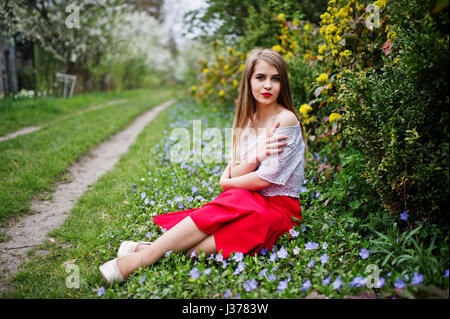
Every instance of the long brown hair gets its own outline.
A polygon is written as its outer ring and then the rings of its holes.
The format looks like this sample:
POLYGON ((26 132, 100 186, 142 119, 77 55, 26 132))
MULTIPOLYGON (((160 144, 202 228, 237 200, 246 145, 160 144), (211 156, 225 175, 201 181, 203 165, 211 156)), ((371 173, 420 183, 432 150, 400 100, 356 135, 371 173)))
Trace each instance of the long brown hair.
POLYGON ((307 147, 304 128, 300 118, 294 110, 291 94, 290 82, 289 82, 287 65, 281 56, 278 52, 270 49, 253 49, 248 55, 244 67, 241 79, 239 95, 236 104, 236 110, 233 125, 232 150, 232 161, 236 162, 238 152, 240 137, 242 130, 249 120, 249 118, 253 127, 253 116, 256 111, 256 102, 251 92, 250 80, 255 68, 256 62, 260 60, 272 65, 277 69, 280 75, 280 81, 281 87, 277 102, 282 106, 294 113, 300 124, 305 150, 304 156, 306 161, 307 147))

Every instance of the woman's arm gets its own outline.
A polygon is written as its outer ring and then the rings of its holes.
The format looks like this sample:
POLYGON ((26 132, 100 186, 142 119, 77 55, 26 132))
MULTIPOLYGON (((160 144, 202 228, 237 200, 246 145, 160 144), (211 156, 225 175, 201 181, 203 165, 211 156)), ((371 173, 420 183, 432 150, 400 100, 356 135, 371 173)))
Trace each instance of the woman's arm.
POLYGON ((244 175, 236 177, 228 178, 221 178, 220 182, 220 186, 225 190, 233 188, 242 188, 250 190, 255 191, 268 187, 271 183, 259 177, 256 172, 251 172, 244 175))

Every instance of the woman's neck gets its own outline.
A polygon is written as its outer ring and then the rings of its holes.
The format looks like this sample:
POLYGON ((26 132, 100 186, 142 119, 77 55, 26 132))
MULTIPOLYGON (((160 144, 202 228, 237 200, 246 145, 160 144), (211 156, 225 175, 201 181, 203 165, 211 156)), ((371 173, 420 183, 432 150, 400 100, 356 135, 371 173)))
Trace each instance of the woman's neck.
POLYGON ((271 124, 267 122, 271 122, 276 116, 280 112, 280 108, 281 106, 276 103, 275 103, 268 105, 259 104, 259 102, 256 106, 256 111, 253 116, 253 120, 257 122, 255 123, 262 124, 271 124))

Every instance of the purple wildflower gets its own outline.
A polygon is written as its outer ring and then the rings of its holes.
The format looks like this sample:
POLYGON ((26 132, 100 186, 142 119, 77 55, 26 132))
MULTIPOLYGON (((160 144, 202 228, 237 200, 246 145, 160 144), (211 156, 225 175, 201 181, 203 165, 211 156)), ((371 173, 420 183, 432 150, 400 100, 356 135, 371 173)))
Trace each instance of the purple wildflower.
POLYGON ((322 247, 323 250, 326 250, 328 247, 328 245, 325 241, 322 247))
POLYGON ((235 254, 234 254, 232 259, 237 262, 241 262, 243 258, 243 253, 239 252, 235 252, 235 254))
POLYGON ((238 266, 233 274, 234 275, 238 275, 243 271, 245 267, 245 263, 241 261, 242 262, 239 262, 238 266))
POLYGON ((271 273, 267 278, 268 281, 270 282, 276 280, 276 278, 275 274, 271 273))
POLYGON ((207 268, 209 269, 204 270, 203 274, 208 275, 210 274, 211 270, 211 268, 207 268))
POLYGON ((145 275, 139 280, 138 284, 139 283, 140 286, 146 279, 146 276, 145 275))
POLYGON ((276 260, 276 254, 274 253, 272 253, 269 259, 270 262, 275 262, 276 260))
POLYGON ((406 211, 403 211, 400 215, 400 219, 404 221, 405 221, 407 220, 409 216, 406 211))
POLYGON ((200 276, 201 273, 200 272, 198 268, 194 267, 190 272, 191 279, 195 280, 196 279, 200 276))
POLYGON ((266 275, 267 269, 265 268, 259 272, 258 276, 264 277, 266 275))
POLYGON ((265 256, 267 253, 267 249, 264 247, 263 247, 260 252, 261 255, 265 256))
POLYGON ((291 228, 289 232, 292 237, 294 238, 298 237, 299 233, 299 232, 294 230, 294 228, 291 228))
POLYGON ((340 289, 343 283, 341 277, 343 276, 339 275, 337 279, 333 282, 332 287, 333 285, 333 289, 340 289))
POLYGON ((302 228, 302 232, 305 232, 306 230, 306 226, 303 226, 302 228))
POLYGON ((406 286, 405 282, 400 279, 396 279, 394 283, 395 288, 405 288, 406 286))
POLYGON ((180 195, 174 199, 174 201, 179 202, 181 202, 183 200, 183 196, 181 195, 180 195))
POLYGON ((316 260, 312 259, 307 266, 307 268, 312 268, 314 266, 315 262, 315 261, 316 260))
POLYGON ((306 280, 303 285, 301 289, 301 291, 307 291, 312 285, 311 286, 311 282, 310 280, 306 280))
POLYGON ((145 236, 147 239, 151 238, 153 235, 153 233, 149 232, 147 232, 145 236))
POLYGON ((328 276, 323 280, 322 285, 329 285, 330 283, 330 276, 328 276))
POLYGON ((327 263, 327 262, 329 258, 329 257, 325 252, 320 258, 321 263, 323 264, 327 263))
POLYGON ((349 284, 351 288, 352 287, 361 287, 365 285, 366 283, 366 278, 362 278, 361 276, 356 276, 358 277, 353 278, 352 282, 349 284))
POLYGON ((142 192, 141 195, 141 199, 143 199, 147 197, 146 193, 144 192, 142 192))
POLYGON ((278 269, 278 265, 275 265, 271 270, 271 272, 276 271, 278 269))
POLYGON ((223 261, 223 257, 221 253, 218 253, 215 258, 216 261, 221 262, 223 261))
POLYGON ((309 242, 305 244, 305 250, 314 250, 318 248, 319 244, 316 242, 309 242))
POLYGON ((196 186, 192 186, 192 193, 195 194, 198 192, 198 188, 196 186))
POLYGON ((288 280, 281 280, 278 285, 277 288, 280 292, 281 291, 285 290, 288 286, 288 280))
POLYGON ((179 203, 178 205, 178 209, 183 209, 184 205, 183 203, 179 203))
POLYGON ((299 254, 300 250, 301 249, 297 246, 296 246, 293 251, 293 252, 295 255, 299 254))
POLYGON ((224 294, 223 298, 227 298, 231 297, 231 293, 230 289, 227 289, 226 293, 224 294))
POLYGON ((302 193, 307 192, 307 188, 303 186, 300 188, 300 192, 302 193))
POLYGON ((359 254, 362 259, 367 259, 369 256, 369 250, 365 249, 361 249, 359 254))
POLYGON ((384 277, 380 277, 378 281, 375 285, 375 288, 382 288, 385 284, 385 279, 384 277))
POLYGON ((149 202, 149 199, 147 198, 145 198, 144 203, 146 206, 149 202))
POLYGON ((422 283, 424 279, 423 275, 419 274, 416 272, 415 272, 412 279, 411 284, 420 284, 422 283))
POLYGON ((172 250, 170 250, 165 253, 165 257, 168 257, 172 252, 172 250))
POLYGON ((282 246, 280 250, 277 253, 277 257, 283 259, 285 259, 288 255, 288 253, 284 247, 282 246))
POLYGON ((253 280, 247 280, 244 284, 243 286, 246 291, 251 291, 256 289, 258 285, 256 279, 251 279, 253 280))
POLYGON ((192 258, 196 257, 197 253, 196 254, 196 250, 195 250, 191 253, 190 258, 192 258))
POLYGON ((448 278, 449 274, 449 269, 446 269, 445 274, 444 272, 444 277, 448 278))
POLYGON ((99 287, 97 290, 97 296, 101 297, 105 292, 105 288, 103 287, 99 287))
POLYGON ((228 265, 229 264, 225 261, 227 260, 224 260, 222 261, 223 269, 226 269, 228 265))

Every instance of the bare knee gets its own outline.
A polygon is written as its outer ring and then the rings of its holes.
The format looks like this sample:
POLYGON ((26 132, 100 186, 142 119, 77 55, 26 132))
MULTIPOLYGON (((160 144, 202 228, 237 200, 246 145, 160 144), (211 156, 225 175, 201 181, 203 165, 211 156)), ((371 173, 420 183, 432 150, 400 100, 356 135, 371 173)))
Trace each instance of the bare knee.
POLYGON ((198 256, 200 252, 200 251, 204 251, 206 256, 208 256, 214 253, 217 253, 214 237, 214 235, 210 235, 207 237, 202 241, 189 249, 186 256, 189 257, 193 256, 191 257, 198 256), (193 255, 194 251, 196 253, 193 255))

